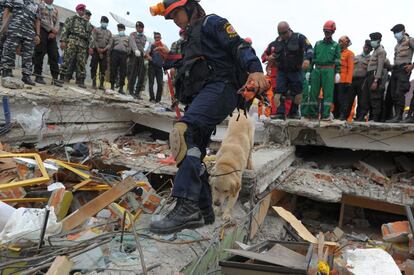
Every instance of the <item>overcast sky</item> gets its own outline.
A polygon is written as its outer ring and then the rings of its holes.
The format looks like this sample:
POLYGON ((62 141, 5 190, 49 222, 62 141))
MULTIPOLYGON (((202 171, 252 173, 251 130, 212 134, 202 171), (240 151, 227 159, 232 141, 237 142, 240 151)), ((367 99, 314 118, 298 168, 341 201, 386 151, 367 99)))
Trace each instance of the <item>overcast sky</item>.
MULTIPOLYGON (((414 33, 414 22, 413 18, 414 0, 368 0, 364 1, 358 0, 314 0, 310 1, 296 0, 257 0, 253 1, 241 0, 201 0, 201 4, 205 9, 207 13, 214 13, 227 18, 242 37, 251 37, 258 56, 262 53, 267 45, 276 38, 277 32, 276 28, 279 21, 288 21, 294 31, 300 32, 307 36, 313 45, 323 37, 322 26, 326 20, 334 20, 337 24, 337 31, 334 36, 335 41, 342 35, 348 35, 352 41, 351 49, 355 54, 359 54, 365 40, 371 32, 380 31, 383 35, 383 43, 391 61, 393 61, 393 50, 396 43, 390 28, 399 22, 405 24, 408 33, 414 33)), ((110 11, 123 17, 133 22, 140 20, 144 22, 146 27, 145 34, 152 36, 152 31, 158 31, 162 33, 164 42, 169 45, 178 38, 178 29, 172 21, 165 21, 163 17, 152 17, 149 13, 149 6, 158 2, 153 0, 81 0, 93 14, 92 22, 95 26, 99 26, 100 16, 107 15, 110 19, 110 28, 115 32, 116 22, 109 15, 110 11)), ((72 0, 55 0, 55 4, 71 9, 75 8, 77 2, 72 0)), ((128 34, 133 29, 127 29, 128 34)))

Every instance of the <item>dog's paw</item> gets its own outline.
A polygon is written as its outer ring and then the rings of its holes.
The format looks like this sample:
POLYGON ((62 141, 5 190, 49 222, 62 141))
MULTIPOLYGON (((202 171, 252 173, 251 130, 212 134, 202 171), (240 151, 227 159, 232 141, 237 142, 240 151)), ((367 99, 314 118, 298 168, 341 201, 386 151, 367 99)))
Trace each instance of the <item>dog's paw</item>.
POLYGON ((228 212, 224 212, 222 216, 222 220, 227 222, 231 220, 232 219, 232 215, 228 212))

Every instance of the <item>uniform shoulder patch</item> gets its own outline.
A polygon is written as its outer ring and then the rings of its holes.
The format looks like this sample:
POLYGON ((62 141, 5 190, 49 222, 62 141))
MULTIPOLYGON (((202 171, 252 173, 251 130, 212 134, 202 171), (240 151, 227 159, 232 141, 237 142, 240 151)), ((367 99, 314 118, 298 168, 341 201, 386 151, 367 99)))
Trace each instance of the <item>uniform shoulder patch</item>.
POLYGON ((236 31, 232 25, 228 22, 224 25, 224 28, 226 32, 229 36, 231 38, 237 37, 238 35, 236 31))

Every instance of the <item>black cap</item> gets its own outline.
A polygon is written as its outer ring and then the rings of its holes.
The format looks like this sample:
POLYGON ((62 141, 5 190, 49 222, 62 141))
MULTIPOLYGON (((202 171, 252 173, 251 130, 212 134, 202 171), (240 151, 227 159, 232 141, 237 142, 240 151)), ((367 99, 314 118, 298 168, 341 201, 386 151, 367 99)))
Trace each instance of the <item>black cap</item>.
POLYGON ((120 23, 121 24, 117 24, 117 28, 120 29, 126 30, 124 29, 126 29, 124 24, 120 23))
POLYGON ((136 27, 139 27, 144 28, 144 23, 140 21, 137 21, 136 23, 136 27))
POLYGON ((109 21, 108 17, 104 16, 102 16, 100 22, 107 23, 109 23, 109 21))
POLYGON ((90 16, 93 14, 89 11, 91 10, 85 10, 85 14, 90 16))
POLYGON ((372 48, 371 44, 371 40, 367 39, 366 41, 365 39, 365 46, 370 47, 368 48, 372 48))
POLYGON ((378 32, 373 32, 375 33, 372 33, 369 35, 371 40, 375 41, 383 39, 382 38, 382 34, 378 32))
POLYGON ((405 30, 405 26, 402 24, 398 24, 394 26, 391 30, 392 32, 397 33, 401 32, 405 30))

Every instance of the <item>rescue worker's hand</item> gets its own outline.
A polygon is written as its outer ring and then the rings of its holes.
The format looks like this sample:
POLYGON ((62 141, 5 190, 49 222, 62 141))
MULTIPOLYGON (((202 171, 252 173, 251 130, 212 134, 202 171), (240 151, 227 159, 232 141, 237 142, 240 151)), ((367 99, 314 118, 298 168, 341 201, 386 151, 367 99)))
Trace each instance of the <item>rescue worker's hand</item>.
POLYGON ((308 70, 308 69, 310 65, 310 61, 308 60, 304 60, 303 64, 302 65, 302 69, 304 70, 308 70))
POLYGON ((93 48, 89 48, 88 51, 89 55, 93 55, 94 53, 94 49, 93 48))
POLYGON ((41 41, 40 40, 39 34, 38 36, 37 34, 34 38, 34 41, 35 45, 39 45, 41 41))
POLYGON ((403 68, 405 69, 407 73, 411 73, 414 67, 414 65, 410 64, 408 65, 407 65, 403 68))
POLYGON ((58 29, 57 28, 53 28, 51 31, 51 33, 56 34, 54 35, 58 34, 58 29))
POLYGON ((339 73, 336 73, 335 78, 335 82, 336 84, 340 82, 341 78, 339 73))
POLYGON ((56 38, 56 34, 52 32, 50 34, 49 32, 48 39, 50 39, 51 40, 56 38))
POLYGON ((63 50, 67 49, 66 48, 66 43, 65 42, 61 42, 60 44, 60 48, 63 50))
POLYGON ((310 72, 308 72, 305 74, 305 78, 308 82, 310 79, 310 74, 311 76, 310 72))
POLYGON ((266 60, 269 62, 274 62, 276 58, 277 57, 273 54, 272 54, 268 56, 266 60))
POLYGON ((379 82, 375 81, 371 84, 370 89, 372 91, 374 91, 378 89, 378 83, 379 82))
POLYGON ((246 85, 247 85, 251 82, 253 82, 255 87, 256 87, 256 91, 260 94, 261 92, 266 91, 269 89, 270 85, 269 81, 268 81, 263 73, 259 72, 257 72, 249 74, 248 81, 247 79, 246 85))

